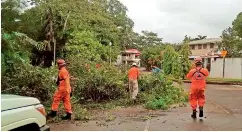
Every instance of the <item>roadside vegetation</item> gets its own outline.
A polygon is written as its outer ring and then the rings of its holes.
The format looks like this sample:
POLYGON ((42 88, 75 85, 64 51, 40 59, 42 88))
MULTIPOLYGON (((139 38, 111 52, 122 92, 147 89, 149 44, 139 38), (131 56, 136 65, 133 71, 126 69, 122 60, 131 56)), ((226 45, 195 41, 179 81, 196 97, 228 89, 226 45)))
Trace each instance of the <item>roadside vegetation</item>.
MULTIPOLYGON (((134 22, 127 16, 127 8, 117 0, 96 0, 92 1, 84 0, 74 0, 68 3, 64 0, 30 0, 26 1, 14 0, 6 0, 2 3, 1 48, 1 93, 29 96, 38 98, 46 107, 48 111, 52 101, 53 94, 56 89, 55 81, 58 71, 54 61, 58 58, 66 59, 71 76, 71 85, 74 90, 72 98, 73 109, 76 120, 88 120, 90 115, 90 109, 107 109, 114 108, 118 106, 130 106, 140 104, 149 109, 167 109, 173 104, 183 103, 187 101, 187 95, 181 87, 174 85, 174 81, 180 83, 191 66, 188 56, 190 55, 190 50, 188 44, 189 39, 186 37, 181 45, 163 43, 161 38, 155 33, 147 31, 143 31, 139 34, 133 31, 134 22), (162 66, 164 72, 157 75, 148 74, 142 75, 139 81, 140 92, 136 102, 131 101, 128 97, 128 87, 127 72, 118 67, 114 66, 113 62, 116 60, 118 54, 126 48, 138 48, 143 53, 142 57, 142 64, 149 70, 151 65, 162 66), (31 4, 34 5, 31 9, 26 7, 31 4), (101 68, 96 68, 96 64, 101 64, 101 68)), ((238 25, 241 19, 240 14, 234 23, 238 25)), ((237 33, 238 26, 235 26, 232 30, 237 33)), ((236 39, 236 42, 241 42, 236 39)))

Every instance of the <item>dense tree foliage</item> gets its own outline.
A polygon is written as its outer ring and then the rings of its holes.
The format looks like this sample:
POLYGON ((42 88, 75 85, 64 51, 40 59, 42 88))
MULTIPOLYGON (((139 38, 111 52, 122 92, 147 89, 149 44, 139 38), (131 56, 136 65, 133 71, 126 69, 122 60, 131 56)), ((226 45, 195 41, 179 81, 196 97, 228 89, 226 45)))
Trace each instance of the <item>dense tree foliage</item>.
POLYGON ((241 39, 242 37, 242 12, 240 12, 237 16, 237 18, 233 21, 232 25, 233 25, 234 32, 235 30, 237 34, 241 39))
POLYGON ((182 70, 181 74, 182 74, 181 76, 184 80, 186 73, 190 72, 189 71, 191 66, 191 61, 190 63, 189 57, 191 54, 190 45, 189 47, 189 42, 188 40, 184 40, 181 48, 179 51, 179 52, 181 56, 181 64, 182 70))
POLYGON ((163 58, 163 69, 165 74, 167 75, 171 75, 176 78, 181 78, 182 74, 182 66, 180 57, 179 53, 175 51, 175 50, 172 46, 168 45, 165 50, 163 58))
MULTIPOLYGON (((26 9, 22 14, 14 9, 18 7, 20 1, 12 1, 8 0, 3 2, 2 15, 3 13, 2 19, 3 17, 10 18, 4 21, 2 26, 5 31, 16 31, 24 33, 28 36, 32 38, 37 41, 44 42, 48 48, 43 52, 40 52, 33 49, 32 62, 33 65, 39 65, 44 62, 44 65, 49 67, 53 61, 55 56, 55 50, 57 57, 64 57, 64 54, 70 52, 64 52, 66 48, 65 46, 68 42, 72 42, 72 39, 78 39, 72 35, 75 34, 80 34, 83 32, 91 32, 92 34, 90 39, 95 38, 96 42, 101 44, 102 51, 106 49, 110 42, 112 43, 112 47, 115 47, 115 53, 111 52, 117 56, 117 51, 124 48, 128 35, 133 33, 132 29, 134 25, 133 21, 126 15, 127 9, 124 5, 117 0, 91 0, 93 1, 85 0, 74 0, 71 2, 67 2, 63 0, 45 0, 41 1, 35 0, 29 2, 34 2, 35 6, 30 9, 26 9), (17 19, 20 21, 15 21, 17 19)), ((107 56, 103 56, 104 60, 106 60, 107 56)))
POLYGON ((231 28, 227 28, 229 29, 224 30, 221 37, 222 37, 223 41, 222 39, 222 45, 220 45, 221 50, 227 50, 228 52, 227 57, 237 57, 241 56, 241 52, 242 48, 241 46, 242 44, 242 40, 240 40, 240 38, 236 36, 236 32, 231 28))
POLYGON ((232 28, 230 27, 226 29, 222 32, 222 36, 220 37, 224 40, 222 40, 222 44, 219 46, 221 50, 227 50, 228 52, 227 57, 242 57, 242 12, 238 14, 237 18, 233 21, 232 26, 232 28))
MULTIPOLYGON (((132 29, 134 25, 133 21, 126 15, 127 8, 117 0, 74 0, 68 3, 63 0, 29 0, 29 2, 24 3, 19 0, 7 0, 2 2, 2 38, 1 46, 2 50, 1 54, 2 62, 2 77, 6 82, 1 84, 5 88, 3 92, 6 93, 12 93, 37 97, 43 101, 48 98, 49 98, 55 88, 54 81, 51 79, 56 76, 57 72, 55 67, 52 67, 56 53, 56 58, 65 58, 66 61, 73 63, 68 67, 72 68, 75 64, 75 68, 71 70, 71 75, 75 75, 83 81, 83 74, 78 71, 86 70, 82 63, 89 62, 91 69, 95 67, 95 63, 105 63, 111 56, 113 61, 124 46, 124 42, 128 36, 130 34, 134 33, 132 29), (25 4, 29 5, 31 1, 34 7, 30 8, 24 5, 25 4), (36 93, 38 90, 43 92, 36 93), (44 69, 40 67, 49 67, 44 69), (26 90, 31 92, 23 92, 26 90), (109 45, 110 41, 112 45, 109 45)), ((98 73, 101 77, 97 79, 105 79, 110 81, 110 77, 98 73)), ((115 81, 109 86, 114 86, 119 85, 120 82, 115 81)), ((111 71, 110 75, 114 72, 107 69, 101 70, 104 72, 111 71)), ((107 86, 105 82, 99 87, 107 86)), ((123 75, 119 73, 116 74, 122 78, 123 75)), ((77 80, 77 84, 83 83, 78 81, 77 80)), ((114 96, 112 92, 111 92, 110 95, 114 96)), ((89 78, 95 78, 93 76, 89 78)), ((94 82, 99 80, 93 80, 94 82)), ((123 88, 119 90, 125 90, 123 88)))
POLYGON ((142 65, 146 67, 145 68, 148 70, 151 70, 151 66, 155 65, 156 66, 161 67, 162 61, 163 52, 165 48, 165 45, 158 45, 160 46, 155 46, 147 47, 142 50, 141 61, 142 61, 142 65))

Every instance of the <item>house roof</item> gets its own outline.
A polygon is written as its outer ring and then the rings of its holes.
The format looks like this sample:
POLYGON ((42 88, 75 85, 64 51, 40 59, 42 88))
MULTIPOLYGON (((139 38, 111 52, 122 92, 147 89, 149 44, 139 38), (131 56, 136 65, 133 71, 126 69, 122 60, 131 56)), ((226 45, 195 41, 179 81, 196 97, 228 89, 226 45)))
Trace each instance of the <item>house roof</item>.
POLYGON ((138 56, 142 53, 138 50, 136 49, 128 49, 120 53, 125 54, 136 54, 134 55, 138 56))
POLYGON ((212 43, 218 43, 222 42, 222 38, 207 38, 209 39, 205 39, 193 41, 190 42, 189 45, 201 44, 212 43))

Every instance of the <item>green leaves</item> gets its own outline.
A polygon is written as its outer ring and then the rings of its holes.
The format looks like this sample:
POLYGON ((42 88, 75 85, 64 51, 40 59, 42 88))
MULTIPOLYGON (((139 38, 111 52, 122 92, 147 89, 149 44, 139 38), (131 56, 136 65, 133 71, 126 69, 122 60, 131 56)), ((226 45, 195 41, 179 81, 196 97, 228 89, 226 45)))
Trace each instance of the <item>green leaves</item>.
POLYGON ((242 12, 240 12, 237 16, 237 18, 233 21, 232 26, 233 24, 233 28, 237 33, 237 34, 241 39, 242 37, 242 12))
POLYGON ((165 50, 163 60, 163 69, 165 74, 168 75, 172 75, 176 78, 180 78, 181 76, 182 71, 181 62, 180 56, 175 50, 172 46, 168 45, 165 50))
POLYGON ((174 86, 172 81, 166 77, 161 73, 162 74, 154 75, 156 76, 149 74, 144 76, 143 75, 139 81, 139 87, 141 90, 138 98, 141 103, 144 103, 144 106, 149 109, 163 109, 165 110, 169 108, 171 104, 181 103, 185 101, 186 96, 183 90, 174 86))
MULTIPOLYGON (((46 11, 49 7, 52 11, 53 27, 54 37, 56 40, 57 48, 57 57, 65 56, 62 49, 66 49, 65 45, 77 32, 81 33, 85 31, 90 31, 95 36, 90 36, 96 41, 104 46, 103 49, 108 46, 109 42, 112 42, 112 54, 111 52, 112 59, 117 58, 116 57, 127 38, 126 36, 132 32, 133 23, 131 19, 126 15, 127 9, 122 3, 117 0, 97 0, 93 1, 83 0, 73 0, 67 3, 66 0, 48 0, 38 1, 36 0, 36 6, 32 8, 25 11, 21 16, 21 21, 19 27, 20 31, 35 39, 39 41, 44 41, 46 38, 46 34, 45 29, 48 28, 48 24, 46 23, 48 16, 46 19, 46 11)), ((96 55, 99 56, 103 56, 104 60, 108 59, 107 58, 106 51, 102 51, 105 53, 96 55)), ((43 58, 37 55, 39 58, 43 58)), ((76 42, 70 42, 73 43, 78 43, 76 42)), ((48 47, 53 47, 52 45, 48 47)), ((89 50, 91 52, 90 47, 89 50)))
POLYGON ((14 33, 8 34, 10 33, 2 32, 2 43, 1 45, 2 51, 1 55, 2 59, 2 66, 3 66, 2 70, 3 70, 2 74, 5 74, 5 72, 12 72, 13 68, 14 68, 13 65, 15 63, 29 63, 30 51, 30 47, 32 46, 25 42, 25 39, 23 39, 18 36, 14 33))
POLYGON ((222 36, 221 37, 223 40, 221 45, 219 45, 219 50, 226 50, 228 51, 228 55, 227 53, 226 57, 241 57, 242 55, 241 50, 242 52, 242 12, 238 14, 236 19, 232 22, 232 28, 230 27, 226 29, 222 32, 222 36))
POLYGON ((156 45, 158 46, 153 46, 147 47, 142 50, 141 59, 142 62, 148 70, 151 68, 151 65, 155 65, 159 67, 161 66, 162 56, 161 52, 163 51, 165 46, 163 45, 156 45))
POLYGON ((98 101, 108 101, 114 99, 120 99, 122 96, 124 99, 125 93, 126 95, 125 90, 126 88, 124 84, 127 83, 125 74, 119 72, 117 68, 113 66, 111 66, 107 63, 98 63, 102 65, 101 66, 98 70, 96 67, 96 63, 92 61, 84 60, 80 57, 74 56, 67 61, 71 63, 68 67, 69 70, 70 68, 70 74, 76 78, 79 78, 75 80, 73 80, 73 84, 71 85, 75 87, 75 94, 77 98, 81 101, 81 98, 84 98, 85 100, 98 101), (88 70, 86 66, 86 62, 90 67, 90 72, 88 72, 88 70))
POLYGON ((86 59, 92 61, 98 61, 102 59, 107 59, 108 53, 108 48, 107 46, 103 46, 95 37, 94 33, 90 31, 85 31, 81 32, 75 32, 71 34, 72 36, 72 40, 71 38, 66 46, 66 49, 68 53, 66 54, 70 55, 74 55, 81 56, 86 59), (102 55, 105 58, 101 58, 102 55))
POLYGON ((1 27, 4 28, 5 32, 17 31, 16 30, 18 29, 19 23, 19 22, 15 21, 20 18, 20 9, 21 9, 20 5, 20 1, 18 0, 7 0, 3 2, 1 2, 1 27))
POLYGON ((238 37, 236 32, 232 29, 234 28, 229 28, 225 30, 224 30, 221 37, 222 37, 223 41, 222 39, 222 45, 219 46, 220 50, 223 50, 224 49, 228 51, 228 55, 227 53, 226 57, 238 57, 242 56, 242 54, 240 52, 242 49, 242 40, 238 37))
POLYGON ((181 77, 184 79, 186 75, 189 71, 191 66, 191 61, 190 63, 189 56, 191 55, 191 51, 189 46, 188 41, 184 41, 184 43, 183 43, 181 48, 179 52, 181 56, 180 55, 181 59, 180 57, 181 61, 180 59, 181 62, 180 62, 182 66, 181 65, 182 70, 181 75, 182 73, 181 77))

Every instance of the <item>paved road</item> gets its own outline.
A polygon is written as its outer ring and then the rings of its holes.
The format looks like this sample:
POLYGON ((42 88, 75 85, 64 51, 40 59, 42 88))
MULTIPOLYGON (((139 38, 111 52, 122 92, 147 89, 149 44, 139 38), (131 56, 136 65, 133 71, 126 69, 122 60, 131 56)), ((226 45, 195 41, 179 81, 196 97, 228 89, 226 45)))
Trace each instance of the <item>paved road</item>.
MULTIPOLYGON (((202 120, 194 120, 190 118, 191 110, 189 106, 176 108, 168 111, 156 111, 146 110, 141 107, 121 108, 118 109, 100 112, 95 116, 100 117, 95 120, 85 123, 77 122, 73 123, 67 122, 63 122, 59 124, 50 124, 51 128, 58 131, 65 130, 100 130, 104 131, 113 130, 119 131, 127 130, 134 131, 132 130, 142 131, 146 129, 152 131, 167 131, 171 130, 175 131, 182 130, 184 131, 189 130, 235 130, 242 131, 242 87, 240 86, 211 85, 207 85, 206 98, 207 100, 205 108, 205 118, 202 120), (117 118, 114 121, 106 122, 104 118, 111 115, 117 118), (143 120, 148 118, 149 116, 149 120, 143 120)), ((185 84, 184 87, 188 87, 189 84, 185 84)))

